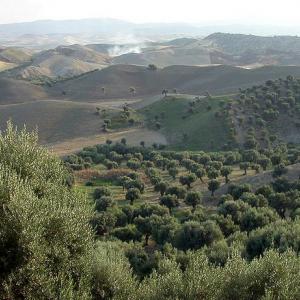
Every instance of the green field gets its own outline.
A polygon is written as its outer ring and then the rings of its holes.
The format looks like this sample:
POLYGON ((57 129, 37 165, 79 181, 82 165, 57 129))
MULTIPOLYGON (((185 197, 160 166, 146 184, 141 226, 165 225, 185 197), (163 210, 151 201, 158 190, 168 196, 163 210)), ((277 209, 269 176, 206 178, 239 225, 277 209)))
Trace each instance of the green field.
POLYGON ((196 103, 194 107, 192 107, 193 113, 189 112, 191 100, 181 98, 168 97, 166 98, 154 103, 147 107, 139 111, 145 115, 146 123, 150 128, 155 129, 157 121, 162 126, 158 130, 166 136, 170 149, 183 150, 203 150, 207 151, 214 150, 214 151, 221 150, 228 140, 229 133, 229 129, 225 119, 223 118, 216 118, 215 113, 219 111, 221 101, 228 100, 226 97, 217 97, 209 99, 202 99, 196 103))

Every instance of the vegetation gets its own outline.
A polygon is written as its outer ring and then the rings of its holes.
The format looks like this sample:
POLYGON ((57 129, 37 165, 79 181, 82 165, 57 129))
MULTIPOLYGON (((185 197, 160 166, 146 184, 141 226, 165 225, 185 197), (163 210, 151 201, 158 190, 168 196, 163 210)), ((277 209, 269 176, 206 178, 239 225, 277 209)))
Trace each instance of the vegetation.
MULTIPOLYGON (((6 131, 0 135, 0 299, 209 299, 300 299, 299 247, 300 241, 300 195, 299 164, 300 147, 283 143, 278 136, 265 128, 265 140, 257 139, 261 132, 256 130, 284 113, 292 113, 290 107, 296 109, 297 95, 293 94, 299 82, 289 77, 285 80, 267 82, 265 86, 244 91, 235 99, 215 98, 208 94, 205 98, 192 101, 169 97, 165 92, 165 99, 151 105, 149 110, 133 111, 125 104, 120 113, 126 121, 134 114, 144 113, 149 126, 155 126, 157 130, 178 130, 179 134, 186 133, 183 140, 169 136, 175 142, 168 148, 160 144, 147 145, 142 141, 136 146, 129 145, 125 137, 116 143, 108 139, 105 143, 85 148, 60 160, 37 145, 37 133, 19 132, 9 123, 6 131), (249 121, 239 121, 240 112, 234 113, 239 100, 246 114, 252 114, 256 109, 263 114, 258 117, 265 121, 249 125, 249 121), (238 149, 236 126, 246 132, 243 146, 238 149), (263 92, 276 89, 278 84, 283 101, 263 92), (214 136, 198 138, 202 129, 214 136), (205 147, 219 151, 199 151, 205 147), (292 169, 297 176, 291 176, 292 169)), ((105 112, 104 122, 108 131, 115 123, 114 118, 105 112)), ((100 108, 95 111, 97 115, 103 113, 100 108)))
MULTIPOLYGON (((101 240, 100 246, 105 248, 105 261, 115 256, 120 257, 118 268, 132 268, 118 285, 124 294, 130 289, 132 299, 195 299, 200 292, 204 299, 247 299, 251 298, 262 299, 268 295, 280 298, 289 289, 287 299, 292 299, 298 295, 297 288, 294 284, 298 277, 298 267, 294 267, 293 279, 286 280, 290 267, 282 267, 298 260, 297 255, 299 250, 297 246, 299 222, 297 217, 300 206, 298 199, 300 188, 299 181, 290 181, 284 178, 285 172, 275 177, 270 184, 253 187, 249 184, 239 184, 236 177, 241 178, 250 177, 267 168, 267 172, 278 172, 279 162, 284 160, 285 166, 297 162, 298 148, 281 144, 271 149, 231 151, 209 153, 205 152, 181 152, 160 150, 143 146, 132 147, 123 142, 106 144, 88 148, 65 160, 66 166, 74 170, 74 160, 83 165, 81 170, 75 172, 75 187, 90 193, 102 186, 100 197, 106 191, 107 197, 114 199, 101 210, 102 214, 94 224, 96 232, 96 239, 101 240), (117 162, 117 167, 113 171, 108 169, 106 160, 117 162), (276 274, 276 284, 270 280, 270 273, 276 274), (93 186, 85 186, 86 180, 92 180, 93 186), (86 168, 84 164, 88 161, 91 165, 86 168), (177 171, 170 174, 169 169, 177 171), (86 176, 90 172, 93 177, 86 176), (271 163, 266 163, 267 158, 271 163), (132 198, 127 196, 133 194, 132 198)), ((109 262, 109 278, 118 278, 118 274, 111 267, 109 262)), ((107 286, 98 285, 104 294, 110 295, 111 289, 107 290, 107 286)), ((114 291, 113 297, 127 299, 114 291)))
POLYGON ((165 96, 162 100, 148 106, 140 112, 145 115, 146 121, 149 127, 155 130, 158 130, 164 134, 170 144, 169 148, 179 150, 220 150, 228 147, 229 133, 229 129, 227 113, 216 115, 219 109, 220 105, 224 101, 223 97, 206 99, 195 98, 194 100, 189 100, 181 97, 165 96))

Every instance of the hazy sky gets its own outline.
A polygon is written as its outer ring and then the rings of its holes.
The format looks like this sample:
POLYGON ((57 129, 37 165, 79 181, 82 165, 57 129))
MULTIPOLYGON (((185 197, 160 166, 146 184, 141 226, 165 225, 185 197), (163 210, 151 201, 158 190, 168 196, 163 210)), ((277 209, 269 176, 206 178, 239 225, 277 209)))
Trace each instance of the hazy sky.
POLYGON ((108 18, 117 18, 137 22, 175 22, 200 23, 211 23, 216 22, 252 24, 285 25, 300 25, 300 0, 290 0, 288 1, 276 0, 179 0, 72 0, 0 0, 0 23, 7 23, 27 21, 42 19, 70 19, 107 17, 108 18))

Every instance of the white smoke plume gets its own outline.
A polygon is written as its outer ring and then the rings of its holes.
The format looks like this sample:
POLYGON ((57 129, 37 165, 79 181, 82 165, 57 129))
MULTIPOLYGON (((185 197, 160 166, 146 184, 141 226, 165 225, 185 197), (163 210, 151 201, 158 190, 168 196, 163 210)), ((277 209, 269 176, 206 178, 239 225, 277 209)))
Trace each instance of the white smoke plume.
POLYGON ((127 35, 121 34, 117 34, 111 37, 110 38, 110 42, 111 42, 116 45, 112 47, 108 50, 108 54, 113 57, 122 55, 130 53, 140 53, 142 52, 142 48, 145 47, 145 40, 138 37, 132 34, 125 34, 127 35))
POLYGON ((141 47, 137 45, 135 46, 122 46, 116 45, 108 50, 109 55, 113 57, 122 55, 130 53, 141 53, 141 47))

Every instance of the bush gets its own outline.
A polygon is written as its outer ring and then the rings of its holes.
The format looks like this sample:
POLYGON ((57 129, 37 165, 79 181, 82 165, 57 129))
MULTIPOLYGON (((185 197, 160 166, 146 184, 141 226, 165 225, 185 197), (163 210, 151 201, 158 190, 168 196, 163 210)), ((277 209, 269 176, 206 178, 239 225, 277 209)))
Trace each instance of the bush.
POLYGON ((142 236, 142 235, 137 229, 135 225, 131 224, 130 224, 125 227, 119 228, 117 228, 112 231, 112 235, 123 241, 140 241, 142 236))
POLYGON ((175 243, 178 248, 183 250, 192 249, 198 249, 206 245, 210 245, 214 242, 222 239, 223 235, 219 227, 215 222, 211 221, 207 221, 202 223, 194 222, 187 222, 183 224, 181 229, 177 233, 175 243))
POLYGON ((107 196, 102 196, 101 198, 96 200, 95 203, 95 207, 96 211, 100 212, 101 211, 105 211, 110 207, 112 207, 115 203, 113 199, 111 197, 107 196))
POLYGON ((106 187, 99 187, 94 190, 93 197, 95 200, 98 199, 99 199, 103 196, 111 196, 112 193, 110 189, 106 187))

